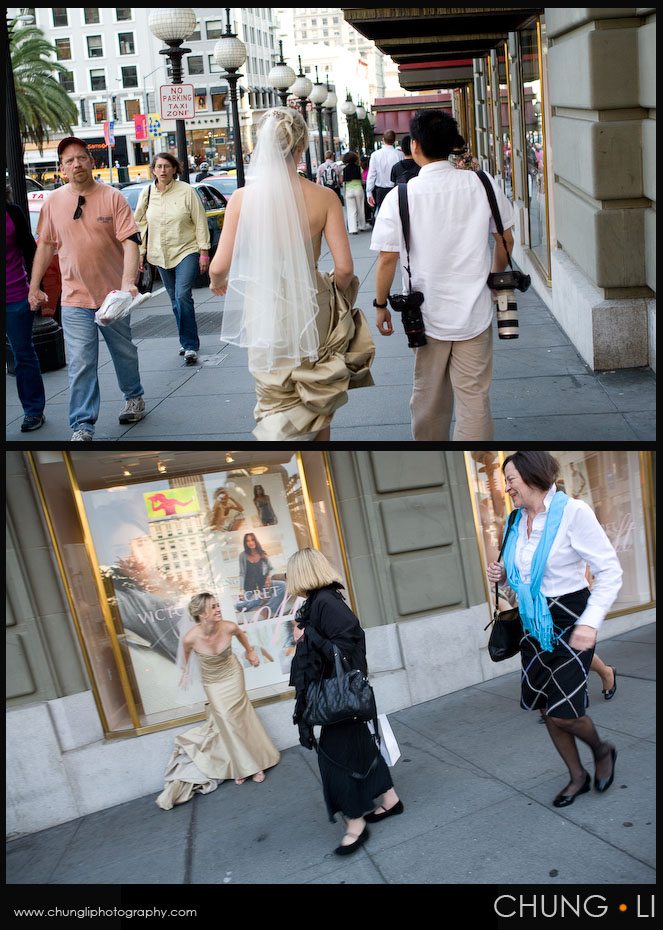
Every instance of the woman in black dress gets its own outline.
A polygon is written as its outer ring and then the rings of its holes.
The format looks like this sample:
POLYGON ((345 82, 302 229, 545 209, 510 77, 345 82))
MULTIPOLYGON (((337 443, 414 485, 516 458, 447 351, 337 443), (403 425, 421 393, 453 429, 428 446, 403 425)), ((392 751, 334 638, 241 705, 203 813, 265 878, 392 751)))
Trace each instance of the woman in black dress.
POLYGON ((487 572, 491 585, 508 583, 517 594, 524 633, 520 645, 522 667, 521 706, 527 710, 540 710, 553 743, 569 771, 569 783, 553 800, 554 807, 565 807, 591 788, 591 779, 579 756, 577 741, 585 744, 592 752, 595 770, 594 789, 602 793, 614 782, 616 746, 600 738, 590 717, 586 714, 587 700, 586 683, 595 648, 598 630, 621 588, 622 572, 616 553, 591 508, 583 501, 570 498, 555 485, 560 466, 548 452, 521 451, 507 457, 503 466, 506 490, 518 512, 503 551, 503 564, 491 562, 487 572), (588 564, 595 579, 590 593, 585 577, 588 564))
POLYGON ((287 568, 288 593, 307 598, 298 613, 295 631, 296 652, 292 664, 290 684, 296 689, 296 702, 293 720, 299 726, 300 742, 307 749, 317 748, 325 800, 331 822, 336 822, 334 815, 341 811, 347 822, 345 835, 334 853, 345 856, 357 850, 369 837, 367 823, 374 823, 403 812, 403 805, 395 791, 389 770, 365 722, 350 720, 323 727, 317 745, 312 730, 302 720, 306 704, 306 691, 309 683, 334 674, 333 644, 337 645, 353 669, 359 669, 367 675, 365 636, 357 618, 345 602, 340 592, 343 586, 337 573, 321 552, 305 547, 290 558, 287 568), (376 809, 373 800, 379 797, 381 802, 376 809))

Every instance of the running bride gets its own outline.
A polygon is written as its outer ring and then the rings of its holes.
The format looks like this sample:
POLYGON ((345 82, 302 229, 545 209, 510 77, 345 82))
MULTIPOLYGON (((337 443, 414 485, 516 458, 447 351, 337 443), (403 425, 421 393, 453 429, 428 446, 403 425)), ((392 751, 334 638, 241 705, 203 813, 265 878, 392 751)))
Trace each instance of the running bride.
POLYGON ((210 268, 210 288, 216 296, 225 296, 221 340, 247 349, 257 397, 254 435, 258 441, 299 440, 329 441, 332 414, 347 401, 348 388, 373 385, 370 369, 375 351, 372 337, 363 312, 354 306, 359 284, 356 278, 341 204, 335 192, 300 177, 296 167, 308 145, 308 131, 302 116, 291 108, 272 108, 260 122, 258 140, 247 175, 247 186, 238 190, 229 202, 218 247, 210 268), (323 232, 335 266, 332 274, 321 273, 317 268, 323 232))

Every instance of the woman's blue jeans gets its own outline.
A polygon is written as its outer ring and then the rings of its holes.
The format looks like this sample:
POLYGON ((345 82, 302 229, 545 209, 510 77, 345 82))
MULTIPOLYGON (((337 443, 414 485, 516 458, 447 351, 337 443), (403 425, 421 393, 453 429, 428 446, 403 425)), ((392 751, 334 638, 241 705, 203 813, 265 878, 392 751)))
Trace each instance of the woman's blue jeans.
POLYGON ((159 273, 170 298, 174 314, 177 322, 181 347, 186 350, 198 350, 200 345, 197 328, 192 290, 199 271, 199 253, 195 252, 187 256, 174 267, 169 269, 165 269, 159 266, 159 273))
POLYGON ((6 331, 14 355, 17 392, 26 417, 41 416, 45 405, 45 392, 38 357, 34 347, 32 335, 35 315, 26 299, 21 301, 6 303, 6 331))

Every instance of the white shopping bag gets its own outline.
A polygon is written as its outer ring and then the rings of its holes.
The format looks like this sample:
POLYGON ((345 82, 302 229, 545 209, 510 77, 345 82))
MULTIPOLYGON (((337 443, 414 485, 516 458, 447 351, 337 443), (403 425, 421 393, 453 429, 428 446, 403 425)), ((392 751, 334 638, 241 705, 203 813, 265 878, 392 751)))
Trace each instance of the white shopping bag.
MULTIPOLYGON (((400 757, 401 753, 386 714, 380 714, 378 717, 378 731, 380 739, 380 752, 389 767, 393 767, 400 757)), ((374 729, 372 722, 368 723, 369 730, 373 733, 374 729)))

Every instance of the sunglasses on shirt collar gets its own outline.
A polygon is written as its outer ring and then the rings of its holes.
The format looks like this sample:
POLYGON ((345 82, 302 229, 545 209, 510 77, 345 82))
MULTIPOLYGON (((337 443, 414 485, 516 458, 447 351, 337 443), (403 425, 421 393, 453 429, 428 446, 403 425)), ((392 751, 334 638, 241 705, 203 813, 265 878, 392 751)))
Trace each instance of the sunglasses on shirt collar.
POLYGON ((82 206, 86 204, 85 196, 79 195, 78 199, 78 203, 74 214, 72 219, 76 220, 82 216, 82 206))

